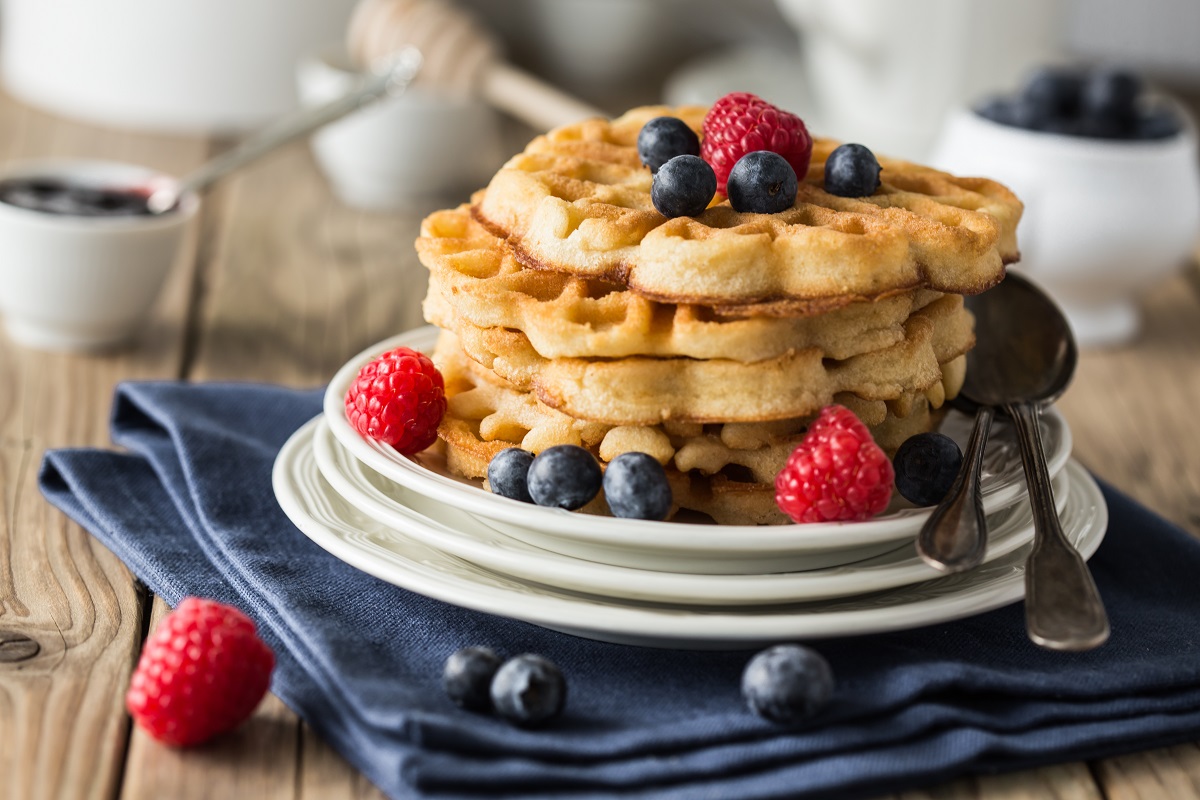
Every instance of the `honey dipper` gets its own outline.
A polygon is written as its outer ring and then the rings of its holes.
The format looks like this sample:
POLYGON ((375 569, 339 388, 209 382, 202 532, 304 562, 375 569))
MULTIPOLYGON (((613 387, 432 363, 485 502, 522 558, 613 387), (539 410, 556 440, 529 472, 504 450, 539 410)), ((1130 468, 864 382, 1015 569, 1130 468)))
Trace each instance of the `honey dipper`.
POLYGON ((541 130, 593 116, 608 115, 535 77, 506 63, 502 58, 495 38, 473 15, 445 0, 361 0, 352 15, 347 33, 347 46, 352 59, 361 67, 368 68, 406 46, 415 46, 423 55, 423 66, 417 82, 447 89, 475 93, 494 106, 541 130))

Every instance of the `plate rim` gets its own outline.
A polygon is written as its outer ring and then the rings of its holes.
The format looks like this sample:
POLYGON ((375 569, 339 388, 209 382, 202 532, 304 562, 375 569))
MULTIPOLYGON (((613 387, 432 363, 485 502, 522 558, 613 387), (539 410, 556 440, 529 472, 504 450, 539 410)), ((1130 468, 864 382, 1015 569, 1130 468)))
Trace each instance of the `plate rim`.
MULTIPOLYGON (((672 648, 738 649, 775 641, 861 635, 921 627, 979 614, 1015 602, 1024 594, 1024 569, 1015 562, 1024 548, 992 562, 992 569, 1008 572, 985 586, 956 586, 975 573, 964 573, 919 584, 926 587, 945 581, 954 581, 944 593, 888 608, 890 615, 879 614, 880 609, 837 610, 814 614, 808 609, 770 615, 732 610, 681 609, 671 606, 635 606, 552 590, 537 592, 537 603, 528 602, 530 596, 499 587, 415 571, 410 562, 392 565, 405 571, 409 579, 401 583, 382 573, 379 564, 311 517, 288 487, 289 467, 304 438, 315 427, 315 419, 296 432, 279 452, 272 470, 272 484, 279 504, 298 529, 319 546, 346 563, 391 584, 454 605, 601 641, 672 648), (569 618, 585 610, 583 621, 564 622, 557 612, 570 612, 569 618)), ((1071 498, 1078 504, 1084 496, 1090 500, 1091 521, 1078 532, 1080 553, 1090 559, 1102 541, 1107 530, 1108 511, 1097 483, 1073 458, 1068 463, 1072 482, 1071 498)), ((476 571, 482 569, 447 555, 476 571)), ((890 591, 903 592, 913 587, 901 587, 890 591)))

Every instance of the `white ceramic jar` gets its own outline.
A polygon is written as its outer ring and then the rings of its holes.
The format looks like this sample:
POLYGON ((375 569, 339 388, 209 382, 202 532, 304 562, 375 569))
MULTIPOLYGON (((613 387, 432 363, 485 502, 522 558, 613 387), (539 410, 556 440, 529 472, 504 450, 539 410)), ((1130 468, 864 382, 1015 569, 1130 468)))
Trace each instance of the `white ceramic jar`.
MULTIPOLYGON (((44 350, 92 351, 111 348, 132 339, 146 320, 180 250, 186 228, 200 207, 197 196, 185 193, 176 209, 160 216, 90 217, 50 214, 0 202, 0 316, 11 339, 23 345, 44 350)), ((0 176, 0 180, 35 177, 94 187, 134 187, 174 180, 148 168, 111 161, 46 160, 26 162, 8 167, 0 176)))
POLYGON ((1081 344, 1115 344, 1132 339, 1140 326, 1136 295, 1182 266, 1200 235, 1200 166, 1197 161, 1197 140, 1194 128, 1187 124, 1179 135, 1163 140, 1109 140, 1044 133, 998 124, 963 108, 951 114, 932 155, 931 164, 957 174, 986 176, 1006 184, 1026 204, 1018 232, 1022 270, 1043 284, 1063 307, 1081 344))
POLYGON ((3 23, 0 27, 0 60, 7 89, 22 100, 63 115, 108 125, 180 132, 252 129, 296 107, 293 74, 295 61, 306 50, 342 35, 356 0, 11 0, 3 0, 3 23))

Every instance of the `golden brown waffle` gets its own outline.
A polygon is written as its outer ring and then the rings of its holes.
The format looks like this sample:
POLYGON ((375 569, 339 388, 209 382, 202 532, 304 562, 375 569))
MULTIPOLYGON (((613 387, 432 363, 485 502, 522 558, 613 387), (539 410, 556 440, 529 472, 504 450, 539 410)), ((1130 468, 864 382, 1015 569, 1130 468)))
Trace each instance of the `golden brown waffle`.
POLYGON ((907 292, 875 302, 858 302, 823 315, 799 317, 720 317, 706 307, 656 303, 616 285, 561 273, 524 269, 505 242, 482 228, 465 207, 437 212, 425 219, 416 246, 422 262, 430 271, 430 294, 437 293, 454 314, 478 328, 505 328, 523 332, 538 355, 547 358, 622 358, 636 355, 759 362, 808 348, 817 348, 830 358, 841 359, 894 345, 904 339, 904 322, 915 312, 942 296, 932 291, 907 292))
POLYGON ((699 422, 755 422, 811 416, 841 393, 852 393, 864 399, 888 401, 927 390, 942 379, 941 365, 963 355, 974 343, 973 322, 959 295, 946 295, 912 315, 904 324, 905 338, 893 346, 836 361, 815 348, 793 351, 766 361, 747 364, 731 360, 633 357, 613 360, 572 358, 544 359, 521 332, 500 328, 478 328, 452 312, 437 292, 430 293, 425 306, 426 318, 439 327, 456 333, 466 354, 523 391, 534 392, 540 401, 573 417, 616 425, 650 425, 667 420, 699 422))
MULTIPOLYGON (((667 467, 677 506, 705 513, 722 524, 762 524, 786 521, 774 504, 773 478, 805 431, 808 419, 714 425, 674 422, 651 426, 613 426, 575 419, 542 404, 537 398, 512 386, 464 355, 452 334, 443 333, 433 356, 446 381, 448 408, 438 433, 446 447, 447 465, 455 474, 478 479, 484 478, 491 459, 504 448, 519 446, 536 453, 554 445, 573 444, 590 448, 604 464, 628 451, 648 452, 667 467)), ((911 435, 931 429, 941 414, 935 410, 962 385, 961 358, 947 368, 945 380, 925 394, 908 396, 896 402, 868 401, 845 393, 835 398, 870 424, 877 442, 890 452, 911 435)), ((604 513, 602 500, 587 510, 604 513)))
POLYGON ((980 178, 961 178, 907 162, 880 157, 883 185, 869 198, 841 198, 823 191, 824 162, 838 142, 816 139, 809 173, 801 183, 793 209, 774 215, 737 213, 723 200, 699 215, 668 220, 655 210, 650 198, 651 174, 639 161, 635 140, 644 122, 658 115, 678 116, 699 132, 706 108, 654 106, 635 109, 614 120, 591 119, 540 136, 496 174, 473 211, 490 230, 508 240, 525 266, 615 282, 656 301, 712 306, 719 313, 792 316, 824 312, 864 298, 878 298, 922 287, 944 292, 978 293, 1002 279, 1005 264, 1018 258, 1015 234, 1023 206, 1010 191, 996 182, 980 178))

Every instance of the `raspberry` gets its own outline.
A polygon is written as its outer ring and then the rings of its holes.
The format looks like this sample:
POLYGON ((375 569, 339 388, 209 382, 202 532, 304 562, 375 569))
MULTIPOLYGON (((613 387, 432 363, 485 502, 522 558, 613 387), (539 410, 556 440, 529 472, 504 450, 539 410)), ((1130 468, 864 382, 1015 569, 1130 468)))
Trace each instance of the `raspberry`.
POLYGON ((146 642, 126 696, 126 706, 137 723, 155 739, 176 746, 193 746, 237 727, 250 716, 267 691, 275 659, 269 647, 257 636, 254 623, 238 610, 211 600, 188 598, 162 620, 152 636, 146 642))
POLYGON ((443 377, 425 354, 402 347, 385 353, 363 367, 348 390, 345 400, 346 415, 352 426, 362 435, 390 445, 405 456, 422 451, 436 441, 438 427, 446 408, 443 377))
POLYGON ((868 429, 850 410, 838 405, 824 407, 775 479, 777 506, 796 522, 862 521, 884 511, 890 499, 894 475, 892 464, 884 452, 874 441, 868 429))
POLYGON ((712 167, 717 177, 719 193, 725 194, 729 174, 735 164, 747 153, 764 150, 774 152, 784 157, 795 171, 798 180, 803 180, 809 167, 813 143, 804 123, 798 116, 784 111, 749 93, 740 92, 725 95, 712 106, 704 119, 702 128, 701 155, 712 167))

